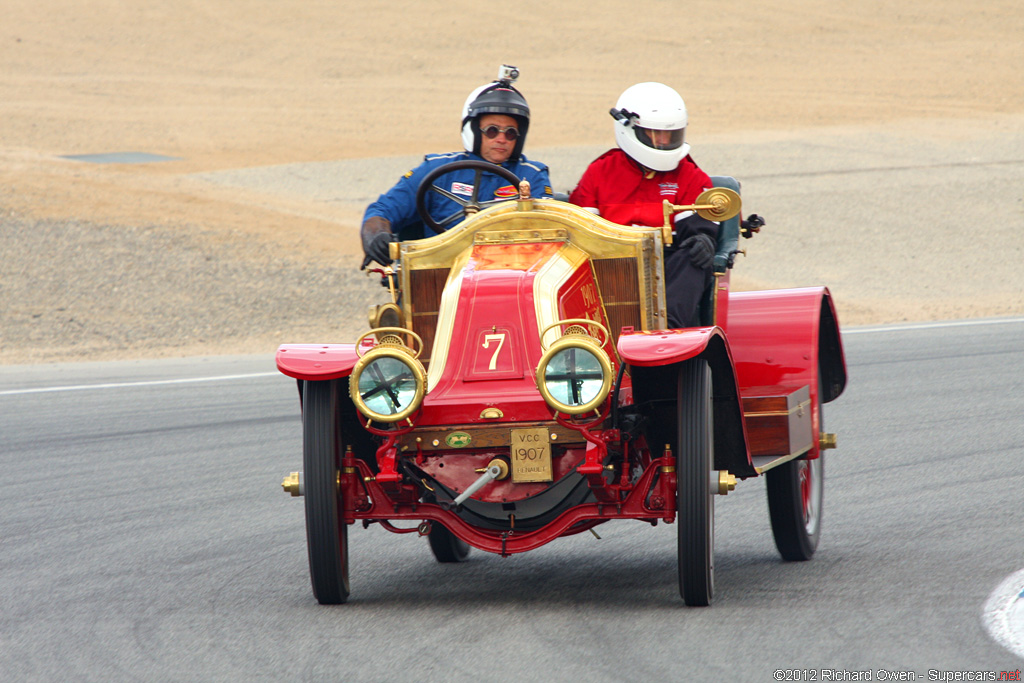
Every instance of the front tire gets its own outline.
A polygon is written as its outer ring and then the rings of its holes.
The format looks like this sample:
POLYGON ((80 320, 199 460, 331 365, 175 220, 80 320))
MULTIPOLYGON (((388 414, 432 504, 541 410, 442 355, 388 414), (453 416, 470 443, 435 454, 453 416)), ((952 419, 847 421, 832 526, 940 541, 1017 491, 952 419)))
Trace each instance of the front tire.
POLYGON ((714 589, 714 498, 710 483, 713 464, 714 440, 711 370, 704 359, 693 359, 682 364, 679 374, 677 391, 678 421, 677 447, 678 568, 680 593, 687 606, 708 606, 712 601, 714 589))
POLYGON ((464 561, 469 554, 470 550, 469 544, 460 539, 444 526, 435 522, 431 527, 428 537, 430 547, 437 561, 441 563, 455 563, 464 561))
POLYGON ((342 438, 340 426, 339 394, 338 381, 305 381, 303 392, 303 432, 304 490, 309 565, 313 593, 320 604, 341 604, 347 601, 350 590, 349 582, 348 529, 342 518, 343 504, 339 480, 342 451, 342 438))

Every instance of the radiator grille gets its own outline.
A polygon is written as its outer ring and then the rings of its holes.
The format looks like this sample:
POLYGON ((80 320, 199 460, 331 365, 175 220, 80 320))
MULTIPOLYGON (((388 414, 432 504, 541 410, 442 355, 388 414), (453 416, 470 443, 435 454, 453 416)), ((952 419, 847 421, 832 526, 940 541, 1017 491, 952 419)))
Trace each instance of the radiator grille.
POLYGON ((617 340, 622 327, 630 326, 637 330, 642 329, 638 279, 636 259, 632 258, 600 259, 592 261, 612 335, 617 340))
POLYGON ((412 330, 422 337, 424 346, 422 355, 420 359, 425 365, 429 362, 435 336, 441 297, 449 272, 447 268, 413 270, 410 274, 410 295, 412 319, 411 324, 412 330))

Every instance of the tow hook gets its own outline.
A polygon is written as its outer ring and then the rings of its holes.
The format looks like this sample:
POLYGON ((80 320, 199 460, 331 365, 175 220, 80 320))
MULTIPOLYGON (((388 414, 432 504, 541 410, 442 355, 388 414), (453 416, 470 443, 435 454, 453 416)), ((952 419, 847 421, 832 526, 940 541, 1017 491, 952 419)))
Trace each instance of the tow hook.
POLYGON ((292 497, 299 497, 304 495, 304 488, 301 479, 301 472, 292 472, 282 480, 281 486, 286 493, 290 493, 292 497))
POLYGON ((720 495, 726 495, 731 491, 735 490, 737 482, 737 478, 726 470, 711 470, 711 489, 713 494, 720 495))

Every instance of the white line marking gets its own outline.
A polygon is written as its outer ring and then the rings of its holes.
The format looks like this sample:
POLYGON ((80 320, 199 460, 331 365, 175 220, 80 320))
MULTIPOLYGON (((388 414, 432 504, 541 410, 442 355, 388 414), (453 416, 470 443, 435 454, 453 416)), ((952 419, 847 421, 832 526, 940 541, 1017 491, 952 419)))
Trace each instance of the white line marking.
MULTIPOLYGON (((259 373, 165 380, 160 380, 49 387, 0 391, 0 396, 18 395, 40 393, 135 387, 238 380, 274 376, 280 374, 276 372, 259 373)), ((887 332, 907 331, 956 327, 1009 324, 1024 324, 1024 318, 1006 318, 1002 319, 970 320, 873 327, 844 328, 841 335, 887 332)))
POLYGON ((85 390, 121 388, 147 386, 169 385, 191 383, 229 381, 281 375, 277 372, 258 373, 192 378, 130 382, 107 383, 101 384, 46 387, 0 391, 0 396, 55 392, 61 392, 85 390))
POLYGON ((989 597, 983 609, 983 622, 990 635, 998 642, 1017 656, 1024 658, 1024 568, 1004 580, 989 597))
POLYGON ((841 332, 843 336, 854 334, 919 330, 928 329, 937 329, 957 327, 1011 324, 1024 324, 1024 318, 1006 318, 1002 319, 970 320, 941 322, 886 326, 844 328, 841 332))

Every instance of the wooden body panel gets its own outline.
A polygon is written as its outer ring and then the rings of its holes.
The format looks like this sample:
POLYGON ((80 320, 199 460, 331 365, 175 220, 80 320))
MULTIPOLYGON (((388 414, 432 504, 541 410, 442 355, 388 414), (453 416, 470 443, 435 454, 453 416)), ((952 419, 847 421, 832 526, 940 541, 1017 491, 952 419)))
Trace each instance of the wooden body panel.
POLYGON ((753 456, 796 456, 808 452, 813 446, 812 411, 809 387, 805 385, 797 388, 785 387, 753 387, 742 394, 742 403, 750 451, 753 456))

